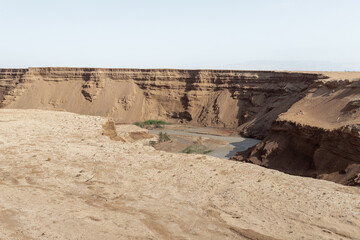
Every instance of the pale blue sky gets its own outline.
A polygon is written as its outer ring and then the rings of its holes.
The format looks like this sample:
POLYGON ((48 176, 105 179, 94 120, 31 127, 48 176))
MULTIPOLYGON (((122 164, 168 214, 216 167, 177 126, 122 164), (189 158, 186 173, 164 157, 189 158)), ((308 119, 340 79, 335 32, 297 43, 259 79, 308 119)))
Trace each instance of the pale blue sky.
POLYGON ((197 0, 153 0, 96 0, 0 0, 0 67, 63 66, 86 67, 185 68, 284 69, 293 70, 360 70, 360 0, 197 0))

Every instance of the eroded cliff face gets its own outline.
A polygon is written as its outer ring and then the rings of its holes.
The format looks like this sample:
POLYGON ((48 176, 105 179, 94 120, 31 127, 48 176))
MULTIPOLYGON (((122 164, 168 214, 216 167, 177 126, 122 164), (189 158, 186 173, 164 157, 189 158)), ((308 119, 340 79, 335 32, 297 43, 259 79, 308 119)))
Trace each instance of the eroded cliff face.
POLYGON ((83 114, 107 116, 112 118, 117 122, 131 122, 148 119, 163 119, 202 125, 229 128, 237 128, 241 135, 260 138, 264 137, 271 124, 280 113, 284 112, 294 103, 302 97, 302 92, 317 79, 325 77, 321 74, 260 71, 200 70, 179 70, 113 69, 67 68, 30 68, 20 70, 2 69, 0 77, 0 100, 3 107, 10 108, 34 108, 57 109, 83 114))
POLYGON ((97 115, 109 117, 120 123, 126 123, 150 119, 159 119, 186 123, 197 125, 237 129, 240 134, 247 137, 264 138, 264 140, 253 148, 233 156, 234 160, 246 161, 293 174, 320 178, 351 185, 360 184, 360 146, 359 142, 360 106, 360 73, 310 73, 259 71, 205 70, 133 69, 52 68, 30 68, 28 69, 0 69, 0 106, 6 108, 29 108, 54 109, 89 115, 97 115))
POLYGON ((253 163, 292 174, 319 178, 329 180, 348 185, 360 185, 360 80, 354 80, 342 79, 330 81, 320 81, 315 85, 308 89, 306 96, 296 103, 284 113, 279 116, 277 120, 273 123, 267 135, 263 141, 251 149, 237 154, 233 159, 253 163))
POLYGON ((17 91, 16 93, 15 89, 20 87, 18 86, 24 81, 23 78, 27 71, 26 69, 0 69, 0 107, 2 107, 6 104, 5 100, 7 100, 7 102, 9 102, 17 96, 17 91))

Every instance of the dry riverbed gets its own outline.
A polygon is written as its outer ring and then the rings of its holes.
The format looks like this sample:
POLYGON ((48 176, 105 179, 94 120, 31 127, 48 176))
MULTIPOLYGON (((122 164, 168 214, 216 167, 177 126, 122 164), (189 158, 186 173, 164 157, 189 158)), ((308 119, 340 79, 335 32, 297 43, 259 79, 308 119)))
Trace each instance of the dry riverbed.
POLYGON ((180 125, 164 125, 163 128, 149 130, 150 133, 158 135, 161 132, 166 133, 170 136, 170 141, 155 145, 155 149, 173 152, 181 152, 188 147, 198 143, 204 145, 209 151, 206 155, 212 156, 225 159, 228 159, 240 151, 243 151, 255 145, 260 141, 256 139, 244 138, 238 135, 233 131, 225 129, 204 127, 180 125))

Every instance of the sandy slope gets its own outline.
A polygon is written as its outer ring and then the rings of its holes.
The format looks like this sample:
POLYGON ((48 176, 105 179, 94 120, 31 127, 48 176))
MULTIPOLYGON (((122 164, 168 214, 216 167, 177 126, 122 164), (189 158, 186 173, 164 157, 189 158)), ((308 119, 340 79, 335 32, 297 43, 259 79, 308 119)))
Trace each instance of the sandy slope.
MULTIPOLYGON (((348 74, 348 76, 344 73, 340 80, 330 75, 328 80, 324 80, 325 84, 320 87, 309 89, 305 97, 304 97, 289 108, 287 112, 280 114, 278 120, 295 122, 299 124, 332 130, 347 125, 351 125, 360 124, 360 74, 357 75, 353 74, 348 74), (358 79, 350 79, 353 75, 358 77, 358 79)), ((333 75, 337 76, 334 72, 333 75)))
POLYGON ((144 146, 144 139, 131 144, 111 140, 103 134, 102 124, 107 120, 101 117, 83 116, 70 113, 33 110, 14 110, 0 109, 0 239, 272 239, 360 239, 360 189, 352 187, 348 187, 325 181, 292 176, 250 164, 197 155, 175 154, 157 151, 149 146, 144 146))

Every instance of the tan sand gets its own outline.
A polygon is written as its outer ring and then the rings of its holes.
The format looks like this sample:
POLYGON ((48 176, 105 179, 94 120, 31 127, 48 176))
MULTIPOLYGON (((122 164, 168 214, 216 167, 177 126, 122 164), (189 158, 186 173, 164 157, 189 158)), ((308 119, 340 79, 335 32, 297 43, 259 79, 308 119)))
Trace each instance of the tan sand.
MULTIPOLYGON (((207 156, 176 154, 158 151, 149 146, 144 146, 149 139, 140 140, 133 143, 112 140, 104 134, 103 124, 108 120, 100 117, 78 115, 71 113, 35 110, 20 110, 0 109, 0 239, 360 239, 360 189, 325 181, 287 175, 280 172, 241 162, 229 161, 207 156)), ((120 136, 126 127, 122 126, 116 133, 120 136)))

